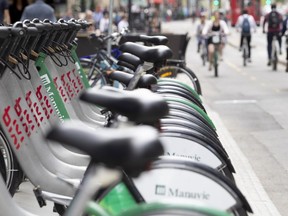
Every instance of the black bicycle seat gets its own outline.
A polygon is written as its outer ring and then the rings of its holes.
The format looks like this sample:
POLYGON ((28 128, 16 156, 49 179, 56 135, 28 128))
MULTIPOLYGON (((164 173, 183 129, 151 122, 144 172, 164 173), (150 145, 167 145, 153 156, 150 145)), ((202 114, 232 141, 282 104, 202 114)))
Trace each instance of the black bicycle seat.
POLYGON ((137 68, 133 65, 124 61, 122 61, 118 60, 117 65, 125 67, 133 71, 137 70, 135 69, 137 68))
MULTIPOLYGON (((133 74, 129 74, 125 72, 121 71, 114 71, 114 72, 109 74, 108 77, 109 78, 113 80, 119 81, 119 82, 124 84, 124 85, 128 86, 129 82, 130 82, 134 75, 133 74)), ((136 87, 139 88, 149 88, 151 85, 156 84, 157 84, 157 78, 154 76, 150 74, 146 74, 142 76, 141 77, 136 87)))
POLYGON ((136 126, 132 128, 122 128, 118 129, 106 128, 99 128, 95 129, 84 124, 84 123, 77 121, 65 121, 65 122, 52 128, 46 135, 47 139, 59 142, 77 148, 90 156, 93 162, 98 163, 102 163, 111 168, 119 167, 125 170, 130 175, 138 175, 141 171, 145 170, 150 163, 159 156, 163 154, 163 148, 158 137, 158 132, 153 128, 149 126, 136 126))
POLYGON ((160 35, 158 36, 138 35, 140 34, 127 34, 122 36, 120 44, 121 43, 128 42, 139 42, 150 43, 154 45, 164 45, 168 43, 168 38, 165 36, 160 35))
POLYGON ((117 89, 110 87, 106 86, 101 89, 89 89, 80 94, 80 98, 81 100, 92 103, 99 106, 104 107, 113 112, 126 116, 131 121, 138 123, 152 123, 156 121, 164 116, 168 114, 168 105, 164 98, 154 93, 147 89, 137 89, 132 91, 128 91, 117 89))
POLYGON ((166 36, 158 35, 151 36, 145 35, 140 35, 140 41, 145 42, 152 43, 150 44, 157 45, 164 45, 168 43, 168 38, 166 36))
POLYGON ((123 52, 127 52, 137 56, 138 57, 142 60, 147 62, 151 62, 153 63, 157 62, 161 62, 167 59, 172 57, 173 53, 172 53, 171 49, 166 46, 162 45, 150 47, 134 43, 130 42, 126 42, 120 46, 120 50, 123 52))
POLYGON ((136 68, 139 66, 137 65, 143 64, 143 61, 138 57, 130 53, 122 53, 118 58, 119 61, 126 62, 132 65, 136 68))

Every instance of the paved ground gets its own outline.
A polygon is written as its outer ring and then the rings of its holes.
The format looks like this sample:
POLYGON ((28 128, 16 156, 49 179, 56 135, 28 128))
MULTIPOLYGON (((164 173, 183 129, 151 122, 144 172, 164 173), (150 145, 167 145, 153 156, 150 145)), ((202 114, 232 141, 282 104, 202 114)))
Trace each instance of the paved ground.
MULTIPOLYGON (((226 46, 224 53, 224 61, 219 64, 220 77, 215 78, 212 71, 208 71, 207 66, 203 67, 199 56, 196 52, 195 27, 189 19, 183 22, 167 23, 163 25, 163 29, 170 32, 179 33, 184 33, 188 32, 192 37, 186 53, 186 60, 189 66, 197 75, 201 81, 205 103, 209 106, 223 124, 220 128, 219 132, 226 131, 228 136, 224 136, 223 142, 228 146, 232 143, 236 145, 228 148, 227 151, 238 149, 237 154, 231 153, 232 162, 237 168, 237 183, 250 202, 255 212, 255 215, 278 215, 277 210, 283 215, 287 215, 286 209, 288 205, 287 180, 288 161, 287 154, 288 135, 287 130, 287 113, 288 105, 287 101, 288 93, 288 76, 283 65, 279 65, 277 73, 267 66, 266 37, 259 28, 253 38, 252 63, 245 67, 242 66, 242 61, 241 54, 238 50, 239 38, 239 34, 232 28, 228 40, 230 46, 226 46), (246 163, 246 168, 242 167, 246 163)), ((285 56, 283 55, 280 57, 284 63, 285 56)))
MULTIPOLYGON (((208 72, 207 67, 202 67, 199 56, 195 53, 195 38, 192 37, 192 41, 189 45, 187 52, 187 63, 198 75, 202 85, 205 103, 208 108, 209 114, 215 123, 222 142, 231 158, 237 172, 236 178, 237 184, 250 203, 254 211, 256 216, 277 216, 281 214, 283 216, 287 215, 285 210, 288 205, 287 200, 286 187, 288 165, 287 160, 287 146, 286 146, 288 122, 286 111, 288 107, 288 102, 286 102, 288 91, 286 84, 288 80, 287 74, 278 72, 273 72, 266 66, 265 40, 261 39, 257 40, 254 44, 255 48, 262 47, 264 51, 259 50, 253 53, 253 63, 244 69, 241 65, 241 57, 238 51, 231 46, 226 48, 223 62, 220 67, 220 78, 214 78, 212 72, 208 72)), ((21 188, 14 198, 20 205, 30 211, 42 216, 57 215, 52 212, 51 205, 40 210, 35 199, 32 194, 32 186, 27 182, 20 186, 21 188)), ((179 22, 167 23, 162 26, 164 30, 176 33, 187 32, 192 36, 194 32, 194 25, 188 20, 183 22, 179 22)), ((233 31, 229 40, 234 47, 238 42, 237 35, 233 31)), ((278 69, 284 71, 283 66, 278 69)))

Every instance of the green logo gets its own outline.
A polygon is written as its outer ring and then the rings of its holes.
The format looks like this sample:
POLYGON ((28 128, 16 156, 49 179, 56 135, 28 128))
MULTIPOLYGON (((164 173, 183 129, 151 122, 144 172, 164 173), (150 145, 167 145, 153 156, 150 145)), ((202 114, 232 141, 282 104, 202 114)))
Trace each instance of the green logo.
POLYGON ((166 194, 166 186, 164 185, 156 185, 155 190, 155 194, 157 195, 161 195, 165 196, 166 194))

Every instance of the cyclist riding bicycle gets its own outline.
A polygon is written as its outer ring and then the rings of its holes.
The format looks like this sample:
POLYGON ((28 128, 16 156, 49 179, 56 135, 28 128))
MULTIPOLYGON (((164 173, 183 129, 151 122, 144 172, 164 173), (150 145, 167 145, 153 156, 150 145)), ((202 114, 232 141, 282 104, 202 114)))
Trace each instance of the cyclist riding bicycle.
POLYGON ((271 12, 266 15, 263 24, 263 33, 267 32, 265 30, 266 23, 268 23, 267 38, 267 42, 268 60, 268 64, 266 65, 270 66, 271 65, 272 45, 273 37, 276 36, 279 43, 279 54, 282 54, 281 49, 281 36, 282 32, 281 31, 282 27, 283 19, 282 15, 278 12, 276 10, 276 4, 272 4, 271 7, 271 12))
MULTIPOLYGON (((208 50, 209 70, 213 69, 212 68, 212 64, 213 56, 215 49, 213 40, 212 40, 214 35, 225 36, 229 34, 229 30, 227 25, 225 21, 220 19, 220 15, 218 11, 217 11, 215 12, 214 13, 214 19, 209 22, 207 22, 203 29, 202 34, 202 35, 207 36, 208 50)), ((223 53, 224 42, 222 39, 220 42, 219 49, 220 59, 221 61, 223 53)))
POLYGON ((246 38, 248 47, 248 61, 251 62, 251 35, 252 31, 251 31, 253 28, 255 33, 256 31, 256 24, 255 20, 253 16, 249 15, 247 9, 245 9, 242 11, 242 15, 239 16, 236 23, 236 28, 237 32, 241 31, 241 34, 239 51, 243 50, 242 49, 244 38, 246 38))
POLYGON ((200 22, 197 26, 196 32, 197 42, 197 51, 199 54, 201 46, 201 45, 203 41, 204 39, 205 41, 205 37, 202 35, 202 31, 206 23, 206 17, 205 13, 201 13, 200 16, 200 22))

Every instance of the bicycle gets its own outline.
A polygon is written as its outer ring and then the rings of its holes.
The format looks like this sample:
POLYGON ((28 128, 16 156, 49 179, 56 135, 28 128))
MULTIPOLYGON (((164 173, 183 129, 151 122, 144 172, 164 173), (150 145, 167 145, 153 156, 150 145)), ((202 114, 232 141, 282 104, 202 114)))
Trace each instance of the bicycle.
POLYGON ((221 36, 220 32, 213 32, 211 36, 211 40, 213 45, 214 50, 213 53, 212 60, 214 71, 214 76, 217 77, 218 77, 218 73, 219 59, 219 54, 221 47, 221 36))

